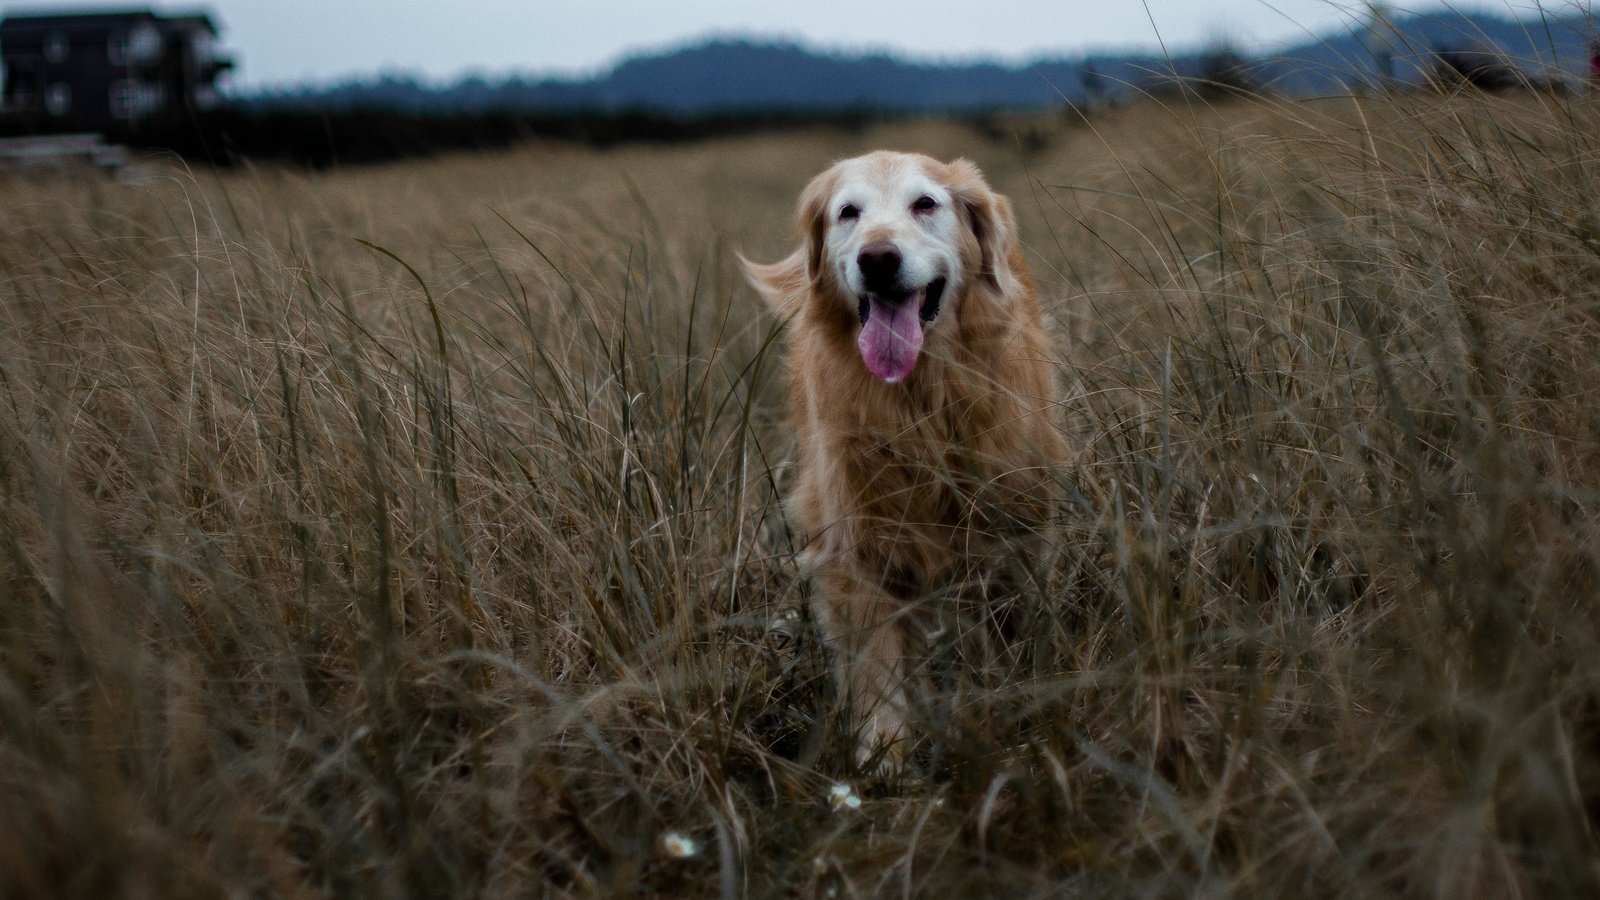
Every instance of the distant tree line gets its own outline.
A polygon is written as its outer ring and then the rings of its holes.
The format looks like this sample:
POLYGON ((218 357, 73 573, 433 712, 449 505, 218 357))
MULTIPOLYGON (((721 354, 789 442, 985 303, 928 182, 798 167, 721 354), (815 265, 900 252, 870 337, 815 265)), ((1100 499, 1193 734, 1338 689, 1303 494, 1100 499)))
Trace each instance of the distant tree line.
MULTIPOLYGON (((1040 60, 1024 65, 912 62, 881 54, 851 56, 815 52, 793 44, 718 40, 624 61, 607 73, 588 79, 472 76, 442 85, 395 73, 328 86, 285 88, 234 97, 229 105, 187 121, 116 138, 224 163, 242 158, 282 160, 312 166, 372 162, 421 154, 502 147, 537 137, 601 144, 690 140, 760 130, 822 125, 850 129, 895 116, 937 114, 970 119, 980 135, 1006 131, 997 114, 1069 108, 1086 114, 1142 95, 1193 96, 1207 101, 1266 91, 1296 96, 1346 92, 1374 81, 1374 57, 1354 25, 1271 57, 1251 57, 1226 43, 1171 57, 1129 55, 1040 60)), ((1475 13, 1446 12, 1400 19, 1393 24, 1399 49, 1381 81, 1385 86, 1558 87, 1586 63, 1587 23, 1575 16, 1530 25, 1475 13)))

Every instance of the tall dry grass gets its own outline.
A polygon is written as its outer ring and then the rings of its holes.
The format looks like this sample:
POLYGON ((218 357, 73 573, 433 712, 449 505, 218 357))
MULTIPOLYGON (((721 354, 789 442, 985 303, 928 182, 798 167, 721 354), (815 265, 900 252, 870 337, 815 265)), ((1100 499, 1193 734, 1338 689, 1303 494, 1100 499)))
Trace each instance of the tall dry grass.
POLYGON ((1085 122, 1055 122, 1047 148, 1022 150, 945 122, 597 153, 539 144, 510 154, 311 175, 268 170, 219 175, 166 167, 139 185, 71 177, 0 185, 0 897, 760 895, 765 896, 1560 896, 1595 890, 1600 779, 1596 497, 1600 482, 1600 122, 1587 99, 1397 97, 1368 101, 1145 104, 1085 122), (938 694, 920 714, 931 745, 903 779, 874 784, 850 770, 850 739, 837 720, 777 500, 787 474, 777 331, 733 267, 733 249, 766 259, 786 248, 794 194, 829 159, 879 145, 974 157, 1017 203, 1059 339, 1065 460, 1057 548, 1030 593, 1011 600, 1026 640, 1002 648, 960 631, 924 663, 938 694), (860 807, 829 801, 834 784, 849 785, 860 807))

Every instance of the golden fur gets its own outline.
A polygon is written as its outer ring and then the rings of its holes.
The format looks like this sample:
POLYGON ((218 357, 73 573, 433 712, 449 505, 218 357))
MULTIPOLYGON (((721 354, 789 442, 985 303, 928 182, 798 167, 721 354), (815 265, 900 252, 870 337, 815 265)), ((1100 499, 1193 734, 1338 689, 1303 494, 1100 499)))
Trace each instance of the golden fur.
MULTIPOLYGON (((992 582, 1011 568, 1019 547, 1037 547, 1053 493, 1050 468, 1062 451, 1052 419, 1053 378, 1038 300, 1021 254, 1009 201, 989 188, 977 168, 963 159, 946 164, 920 155, 880 152, 836 164, 813 180, 802 194, 798 218, 803 246, 780 263, 745 266, 752 283, 789 323, 790 409, 798 443, 797 479, 788 498, 789 513, 809 539, 801 558, 818 588, 817 618, 835 656, 838 678, 860 731, 859 759, 865 763, 880 748, 895 760, 905 748, 907 713, 916 693, 907 685, 908 657, 919 649, 938 613, 927 606, 949 593, 992 582), (873 376, 858 345, 867 303, 850 290, 853 247, 924 247, 949 285, 910 374, 894 384, 873 376), (894 207, 933 202, 934 210, 894 207)), ((924 263, 907 248, 907 270, 924 263)))

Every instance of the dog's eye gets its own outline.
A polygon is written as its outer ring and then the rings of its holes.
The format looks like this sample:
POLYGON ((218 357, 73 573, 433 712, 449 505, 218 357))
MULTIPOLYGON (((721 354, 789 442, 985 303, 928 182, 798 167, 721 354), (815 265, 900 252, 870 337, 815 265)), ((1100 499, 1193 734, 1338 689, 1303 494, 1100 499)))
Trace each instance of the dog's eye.
POLYGON ((912 211, 919 213, 926 213, 931 212, 938 208, 939 204, 935 199, 930 196, 925 195, 918 198, 912 205, 912 211))
POLYGON ((860 211, 854 204, 846 204, 839 209, 838 217, 840 221, 846 221, 858 219, 860 215, 860 211))

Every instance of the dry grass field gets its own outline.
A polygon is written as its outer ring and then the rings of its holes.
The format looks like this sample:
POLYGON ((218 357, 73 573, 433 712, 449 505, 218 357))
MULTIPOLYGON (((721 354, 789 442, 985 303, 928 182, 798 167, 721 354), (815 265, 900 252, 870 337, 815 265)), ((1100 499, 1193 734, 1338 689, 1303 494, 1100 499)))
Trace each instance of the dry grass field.
POLYGON ((1600 891, 1600 112, 1588 98, 1411 96, 1361 102, 1145 103, 1082 122, 1034 121, 1042 146, 939 121, 600 152, 537 143, 510 153, 311 174, 267 169, 216 174, 160 164, 138 183, 70 176, 0 178, 0 897, 986 896, 1559 897, 1600 891), (879 781, 854 772, 777 499, 787 478, 779 329, 738 274, 735 251, 773 260, 790 245, 795 193, 831 159, 880 146, 973 157, 1015 202, 1056 337, 1065 459, 1056 543, 1032 594, 1012 599, 1025 641, 996 648, 981 629, 958 630, 925 662, 939 697, 918 715, 933 740, 903 776, 879 781))

